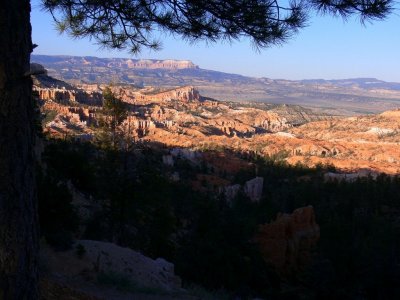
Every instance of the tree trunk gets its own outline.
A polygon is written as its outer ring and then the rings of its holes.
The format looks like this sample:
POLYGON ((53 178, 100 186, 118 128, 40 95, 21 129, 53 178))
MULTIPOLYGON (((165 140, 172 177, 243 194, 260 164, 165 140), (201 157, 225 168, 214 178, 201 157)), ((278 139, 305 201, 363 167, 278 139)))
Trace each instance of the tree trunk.
POLYGON ((30 68, 30 54, 32 50, 30 16, 30 0, 1 0, 0 7, 0 296, 1 300, 16 299, 38 299, 37 289, 38 229, 37 208, 34 175, 34 154, 33 150, 35 137, 34 126, 34 105, 32 97, 32 81, 28 73, 30 68))

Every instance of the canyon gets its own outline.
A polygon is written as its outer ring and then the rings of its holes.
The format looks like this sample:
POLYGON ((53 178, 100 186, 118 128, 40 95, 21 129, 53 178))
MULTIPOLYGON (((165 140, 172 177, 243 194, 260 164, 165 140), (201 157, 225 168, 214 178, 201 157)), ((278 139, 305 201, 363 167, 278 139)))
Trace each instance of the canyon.
POLYGON ((194 86, 203 95, 220 100, 238 102, 249 101, 262 103, 286 104, 306 106, 331 115, 350 115, 370 113, 379 113, 397 108, 400 102, 400 85, 396 83, 386 82, 372 78, 360 78, 340 80, 301 80, 293 81, 280 79, 256 78, 204 69, 192 62, 184 60, 138 60, 126 58, 108 58, 65 56, 32 55, 32 61, 44 65, 50 76, 75 84, 127 84, 142 87, 176 88, 182 86, 194 86))
MULTIPOLYGON (((150 87, 144 88, 137 88, 125 85, 110 87, 115 95, 129 105, 129 115, 123 123, 120 129, 129 130, 130 135, 137 140, 162 143, 169 147, 191 148, 197 151, 210 148, 220 147, 243 153, 249 153, 282 159, 292 165, 300 163, 310 167, 320 164, 332 164, 343 173, 373 174, 383 172, 396 175, 400 169, 400 110, 393 110, 374 115, 363 115, 351 117, 334 117, 287 105, 278 107, 258 106, 220 101, 201 96, 198 90, 191 86, 168 89, 150 87)), ((102 91, 107 85, 84 85, 72 87, 68 84, 61 86, 58 82, 54 88, 39 84, 34 89, 42 103, 42 111, 55 112, 56 117, 45 125, 46 131, 61 136, 72 134, 86 139, 94 136, 94 127, 101 111, 102 91)))
MULTIPOLYGON (((210 289, 226 288, 237 293, 250 289, 263 292, 268 299, 271 291, 288 298, 293 294, 335 295, 342 300, 344 282, 361 280, 352 295, 358 294, 360 285, 365 290, 382 266, 381 259, 388 257, 389 265, 383 268, 387 275, 396 257, 394 232, 399 229, 398 200, 400 161, 400 108, 375 113, 347 116, 293 104, 278 104, 243 101, 223 101, 205 94, 195 85, 168 86, 91 82, 67 82, 50 77, 43 67, 34 66, 41 73, 34 76, 34 94, 40 107, 43 132, 43 173, 47 177, 40 189, 42 220, 48 217, 52 221, 43 225, 46 239, 49 243, 71 241, 71 235, 59 235, 59 229, 52 224, 59 222, 62 229, 65 224, 63 217, 77 215, 79 226, 67 228, 79 245, 64 253, 50 252, 52 271, 60 274, 68 257, 76 268, 63 275, 95 282, 98 275, 118 275, 144 286, 187 294, 185 282, 199 283, 210 289), (118 110, 111 111, 102 94, 109 89, 111 93, 118 110), (355 276, 346 277, 349 268, 356 271, 368 271, 367 279, 355 276), (58 205, 62 200, 73 208, 69 211, 58 205), (117 113, 123 117, 116 123, 109 122, 118 118, 117 113), (51 215, 61 208, 57 218, 51 215)), ((132 61, 130 69, 176 71, 179 66, 156 61, 148 62, 154 65, 132 61)), ((183 66, 183 70, 200 70, 195 67, 183 66)), ((127 69, 129 63, 124 59, 121 63, 127 69)), ((345 81, 338 85, 348 86, 345 81)))

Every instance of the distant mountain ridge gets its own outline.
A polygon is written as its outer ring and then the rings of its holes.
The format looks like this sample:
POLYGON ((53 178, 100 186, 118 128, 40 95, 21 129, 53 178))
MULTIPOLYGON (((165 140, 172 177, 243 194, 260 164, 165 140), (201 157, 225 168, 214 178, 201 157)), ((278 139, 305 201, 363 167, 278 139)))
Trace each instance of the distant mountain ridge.
POLYGON ((102 58, 91 56, 50 55, 32 55, 32 61, 51 67, 69 67, 76 66, 80 67, 84 66, 91 67, 116 67, 126 69, 151 70, 161 69, 170 70, 186 70, 184 69, 194 70, 198 73, 206 73, 212 76, 214 80, 218 80, 218 77, 226 77, 244 80, 249 79, 276 82, 297 82, 305 84, 330 84, 345 87, 357 86, 361 88, 371 89, 380 88, 400 90, 400 83, 396 82, 388 82, 374 78, 358 78, 336 79, 309 79, 297 80, 275 79, 250 77, 242 75, 203 69, 189 60, 163 59, 142 59, 120 58, 102 58))
POLYGON ((31 61, 45 66, 50 76, 75 84, 90 84, 94 83, 107 84, 130 84, 138 87, 151 86, 172 88, 182 86, 194 86, 205 96, 221 100, 241 102, 246 101, 253 101, 278 104, 291 104, 319 108, 325 113, 348 115, 382 112, 400 107, 400 83, 392 83, 370 78, 362 78, 335 80, 314 79, 310 80, 292 80, 246 77, 247 76, 203 69, 189 60, 139 60, 120 58, 108 58, 64 56, 32 55, 31 61))
POLYGON ((166 69, 170 70, 181 69, 196 69, 199 67, 189 60, 177 60, 169 59, 165 60, 147 59, 114 58, 101 58, 90 56, 74 56, 62 55, 58 56, 38 55, 32 55, 32 60, 45 64, 54 65, 63 65, 67 64, 71 66, 79 66, 83 65, 95 67, 116 67, 132 69, 166 69))
POLYGON ((400 90, 400 83, 394 82, 388 82, 374 78, 350 78, 348 79, 337 79, 333 80, 315 79, 302 80, 300 81, 306 84, 330 84, 343 87, 357 87, 365 89, 383 89, 400 90))

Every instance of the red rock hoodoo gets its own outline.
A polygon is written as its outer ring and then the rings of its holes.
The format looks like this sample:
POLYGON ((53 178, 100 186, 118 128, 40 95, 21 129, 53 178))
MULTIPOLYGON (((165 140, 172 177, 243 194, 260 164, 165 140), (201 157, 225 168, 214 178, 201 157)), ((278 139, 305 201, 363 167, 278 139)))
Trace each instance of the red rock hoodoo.
POLYGON ((310 261, 312 251, 318 241, 320 234, 320 229, 315 220, 314 208, 311 206, 296 209, 292 214, 278 214, 277 219, 269 224, 260 225, 259 231, 256 235, 255 240, 259 245, 263 257, 267 264, 274 268, 277 273, 283 277, 287 277, 293 275, 297 272, 302 270, 306 264, 310 261))

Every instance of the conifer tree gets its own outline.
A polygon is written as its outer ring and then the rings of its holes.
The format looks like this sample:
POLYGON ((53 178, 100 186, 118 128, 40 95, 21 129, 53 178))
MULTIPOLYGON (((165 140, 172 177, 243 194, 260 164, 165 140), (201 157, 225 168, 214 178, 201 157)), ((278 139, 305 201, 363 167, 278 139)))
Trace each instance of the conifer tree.
POLYGON ((117 97, 110 87, 106 87, 103 92, 103 109, 102 111, 103 117, 101 118, 100 125, 103 130, 100 137, 100 142, 106 146, 116 149, 119 143, 119 135, 123 133, 119 131, 119 127, 128 116, 128 111, 126 103, 117 97))

